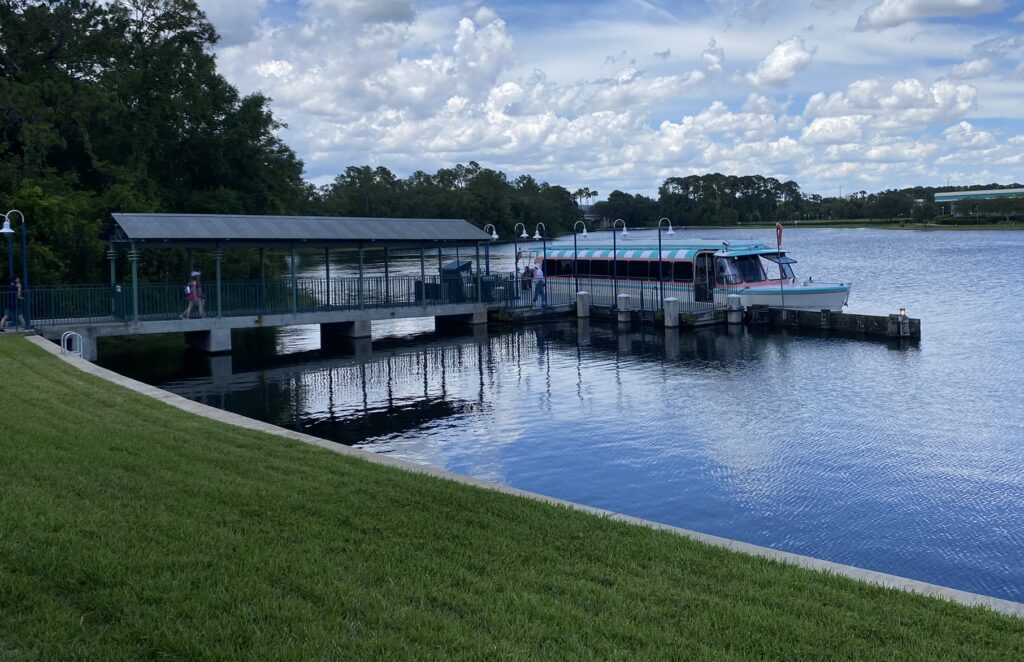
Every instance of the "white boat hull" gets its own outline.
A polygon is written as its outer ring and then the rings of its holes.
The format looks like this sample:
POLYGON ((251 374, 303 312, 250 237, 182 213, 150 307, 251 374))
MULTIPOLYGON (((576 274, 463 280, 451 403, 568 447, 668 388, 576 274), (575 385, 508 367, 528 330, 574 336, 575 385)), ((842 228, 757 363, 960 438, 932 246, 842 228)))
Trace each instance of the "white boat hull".
POLYGON ((826 309, 836 312, 841 312, 849 297, 850 289, 849 284, 794 284, 788 283, 779 288, 749 288, 735 291, 740 297, 744 308, 754 305, 765 305, 770 307, 806 310, 819 310, 826 309))

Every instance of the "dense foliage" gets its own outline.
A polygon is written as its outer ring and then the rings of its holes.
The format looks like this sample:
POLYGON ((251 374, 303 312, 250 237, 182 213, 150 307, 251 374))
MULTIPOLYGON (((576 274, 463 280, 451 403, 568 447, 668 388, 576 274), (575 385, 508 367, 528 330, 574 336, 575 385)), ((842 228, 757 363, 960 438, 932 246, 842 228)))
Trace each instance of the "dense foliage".
MULTIPOLYGON (((280 126, 268 109, 268 99, 259 95, 242 96, 217 73, 212 48, 218 36, 193 0, 119 0, 110 3, 81 0, 1 0, 0 5, 0 198, 28 216, 31 266, 36 282, 98 280, 104 248, 99 238, 110 211, 144 211, 292 213, 308 198, 299 158, 275 135, 280 126)), ((159 270, 159 255, 142 264, 159 270)))

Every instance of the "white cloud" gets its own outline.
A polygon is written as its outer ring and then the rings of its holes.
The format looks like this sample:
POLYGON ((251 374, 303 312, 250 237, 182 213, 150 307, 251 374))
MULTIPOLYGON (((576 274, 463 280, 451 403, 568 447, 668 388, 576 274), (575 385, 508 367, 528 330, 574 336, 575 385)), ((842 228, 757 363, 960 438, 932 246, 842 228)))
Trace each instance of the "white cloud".
POLYGON ((705 68, 709 73, 716 74, 722 71, 724 62, 725 54, 723 49, 717 47, 715 38, 711 38, 707 47, 701 54, 701 60, 705 68))
POLYGON ((855 29, 859 31, 868 30, 882 30, 906 23, 930 18, 949 17, 967 17, 1000 10, 1004 5, 1003 0, 884 0, 865 11, 859 18, 855 29))
POLYGON ((943 134, 948 142, 962 149, 981 149, 990 147, 995 144, 994 136, 990 133, 986 131, 977 129, 973 125, 966 121, 961 122, 944 130, 943 134))
POLYGON ((980 58, 967 61, 953 67, 950 74, 953 79, 963 80, 981 77, 990 73, 994 68, 994 62, 988 58, 980 58))
POLYGON ((857 141, 861 138, 863 124, 871 118, 863 115, 854 115, 856 116, 822 117, 814 119, 801 133, 801 141, 806 144, 828 144, 847 143, 857 141))
POLYGON ((775 87, 782 86, 810 63, 817 48, 808 49, 801 37, 794 36, 778 43, 768 55, 758 65, 756 71, 747 73, 745 79, 759 87, 775 87))
MULTIPOLYGON (((802 3, 775 4, 777 11, 754 25, 721 5, 699 19, 679 22, 635 16, 616 3, 597 0, 596 11, 556 22, 515 24, 516 17, 474 2, 425 5, 393 0, 382 3, 308 0, 291 16, 272 11, 268 2, 251 38, 217 46, 220 71, 244 93, 260 90, 272 98, 274 115, 290 125, 281 135, 307 164, 310 181, 326 182, 350 164, 384 165, 401 176, 472 160, 514 175, 528 173, 555 183, 652 193, 666 176, 713 171, 794 178, 809 192, 835 177, 888 187, 926 183, 953 171, 1002 173, 989 181, 1018 179, 1022 148, 1011 136, 1024 133, 1024 113, 1014 72, 1024 58, 1024 36, 972 24, 907 26, 882 35, 849 30, 862 8, 834 1, 825 12, 802 3), (792 36, 795 26, 814 23, 815 48, 792 36), (939 65, 958 55, 965 61, 955 67, 939 65), (601 34, 602 54, 594 53, 594 34, 601 34), (1000 130, 977 128, 982 117, 1000 130), (793 115, 788 106, 806 98, 793 115)), ((199 0, 206 6, 223 0, 199 0)))

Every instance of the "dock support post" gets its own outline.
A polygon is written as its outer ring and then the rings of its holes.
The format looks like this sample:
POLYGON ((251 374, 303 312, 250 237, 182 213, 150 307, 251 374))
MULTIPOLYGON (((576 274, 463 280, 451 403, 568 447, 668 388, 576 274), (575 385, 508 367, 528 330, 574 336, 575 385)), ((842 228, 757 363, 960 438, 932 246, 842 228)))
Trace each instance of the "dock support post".
POLYGON ((820 328, 826 330, 831 329, 832 323, 832 314, 830 309, 821 309, 820 314, 820 328))
POLYGON ((680 302, 678 298, 674 297, 666 297, 663 301, 664 325, 666 329, 674 328, 678 328, 680 323, 680 302))
POLYGON ((631 322, 632 307, 631 306, 631 295, 623 293, 616 296, 616 309, 617 319, 619 323, 627 323, 631 322))
POLYGON ((578 291, 576 299, 577 309, 577 317, 581 319, 590 319, 591 295, 588 291, 578 291))
POLYGON ((232 346, 231 330, 227 328, 219 328, 206 331, 185 332, 185 340, 190 346, 211 354, 231 352, 232 346))
POLYGON ((347 347, 349 342, 355 339, 367 339, 372 338, 372 323, 367 320, 357 320, 359 321, 346 322, 324 323, 320 324, 321 348, 336 347, 347 347))
POLYGON ((735 294, 731 294, 727 296, 727 323, 731 325, 741 324, 743 320, 743 312, 740 295, 735 294))

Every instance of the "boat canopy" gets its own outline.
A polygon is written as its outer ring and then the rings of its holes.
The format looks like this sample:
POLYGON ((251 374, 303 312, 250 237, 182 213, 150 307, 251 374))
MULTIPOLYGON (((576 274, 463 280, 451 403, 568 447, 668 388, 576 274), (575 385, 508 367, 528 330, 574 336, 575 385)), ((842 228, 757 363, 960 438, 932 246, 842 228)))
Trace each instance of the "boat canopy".
POLYGON ((754 255, 761 256, 773 261, 779 261, 781 255, 783 259, 787 259, 784 252, 776 248, 758 247, 734 249, 732 248, 715 252, 715 257, 736 257, 754 255))
MULTIPOLYGON (((611 259, 613 253, 612 249, 581 248, 575 251, 571 248, 549 248, 546 253, 548 258, 572 258, 587 259, 598 258, 611 259)), ((658 251, 656 247, 652 249, 620 248, 616 251, 616 259, 658 259, 658 251)), ((662 260, 693 260, 699 251, 691 249, 678 249, 676 250, 662 250, 662 260)))

